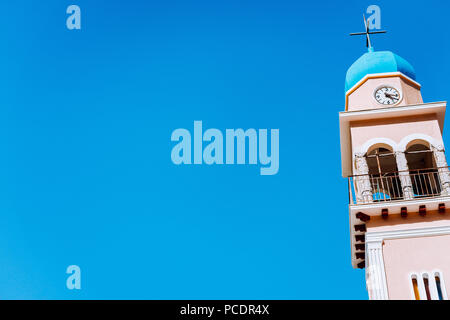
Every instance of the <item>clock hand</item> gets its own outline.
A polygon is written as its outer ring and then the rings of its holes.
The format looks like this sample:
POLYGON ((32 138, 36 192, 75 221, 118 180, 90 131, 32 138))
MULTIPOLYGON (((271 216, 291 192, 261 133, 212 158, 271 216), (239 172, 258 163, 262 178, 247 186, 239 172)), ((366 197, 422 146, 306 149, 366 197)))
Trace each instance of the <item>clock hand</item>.
POLYGON ((397 95, 393 95, 388 93, 384 93, 387 98, 396 99, 398 99, 398 96, 397 95))

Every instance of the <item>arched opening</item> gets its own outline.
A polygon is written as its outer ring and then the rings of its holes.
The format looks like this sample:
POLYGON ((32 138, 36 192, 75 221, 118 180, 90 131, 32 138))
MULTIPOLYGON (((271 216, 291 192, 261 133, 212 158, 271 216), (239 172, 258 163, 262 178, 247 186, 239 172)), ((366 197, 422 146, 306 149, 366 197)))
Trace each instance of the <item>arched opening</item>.
POLYGON ((373 198, 374 201, 384 201, 400 199, 403 197, 403 193, 398 173, 396 160, 394 152, 387 146, 378 146, 369 150, 366 156, 369 170, 369 174, 371 182, 373 198))
POLYGON ((440 195, 441 191, 441 187, 438 170, 433 154, 432 150, 430 150, 429 144, 425 142, 415 142, 408 147, 405 153, 407 161, 412 185, 414 197, 423 197, 440 195))
POLYGON ((428 143, 418 141, 410 144, 406 149, 406 157, 410 171, 413 170, 423 170, 435 168, 435 162, 433 158, 432 152, 429 147, 428 143))

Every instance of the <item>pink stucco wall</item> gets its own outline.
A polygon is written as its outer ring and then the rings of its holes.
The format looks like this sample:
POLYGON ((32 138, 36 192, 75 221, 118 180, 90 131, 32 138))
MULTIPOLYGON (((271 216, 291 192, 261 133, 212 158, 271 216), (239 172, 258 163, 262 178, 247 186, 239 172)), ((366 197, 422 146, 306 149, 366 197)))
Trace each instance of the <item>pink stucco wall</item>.
POLYGON ((362 110, 384 108, 387 106, 381 105, 374 99, 374 91, 381 86, 390 86, 395 88, 401 92, 403 99, 399 102, 398 106, 414 105, 423 103, 422 97, 420 91, 420 87, 414 85, 410 82, 406 81, 398 75, 397 77, 369 79, 365 82, 356 90, 348 96, 348 111, 362 110))
MULTIPOLYGON (((400 300, 407 300, 411 299, 411 280, 409 277, 411 273, 430 272, 437 269, 441 271, 446 288, 446 292, 450 294, 450 235, 436 236, 414 237, 400 239, 384 240, 383 245, 383 254, 389 298, 389 299, 400 300)), ((373 217, 367 225, 367 232, 387 232, 417 229, 421 229, 450 226, 450 217, 448 214, 442 215, 436 212, 431 212, 423 217, 415 213, 408 214, 408 218, 401 218, 400 215, 392 215, 386 220, 379 217, 373 217)))
POLYGON ((407 136, 415 134, 422 134, 431 137, 438 143, 443 144, 440 126, 436 116, 434 115, 423 115, 421 116, 387 119, 368 121, 352 123, 351 127, 352 147, 353 152, 360 152, 361 147, 368 141, 375 138, 385 138, 394 141, 397 145, 407 136))
POLYGON ((418 273, 426 271, 430 272, 437 269, 441 270, 445 285, 445 289, 447 293, 449 292, 450 274, 450 235, 445 235, 441 236, 436 236, 415 238, 388 240, 384 240, 383 253, 385 265, 389 299, 400 300, 407 300, 411 299, 411 284, 410 273, 416 272, 418 273))

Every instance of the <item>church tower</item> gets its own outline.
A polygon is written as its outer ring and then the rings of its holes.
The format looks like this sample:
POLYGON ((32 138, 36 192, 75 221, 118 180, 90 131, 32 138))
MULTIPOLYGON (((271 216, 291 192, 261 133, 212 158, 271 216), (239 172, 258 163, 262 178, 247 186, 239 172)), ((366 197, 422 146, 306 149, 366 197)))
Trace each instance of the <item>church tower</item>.
POLYGON ((442 135, 446 106, 446 102, 424 103, 414 69, 408 61, 389 51, 375 51, 368 42, 369 50, 358 59, 348 70, 345 83, 345 111, 339 113, 342 168, 343 177, 348 178, 351 261, 354 268, 365 268, 367 287, 370 299, 377 300, 386 299, 447 300, 450 294, 450 174, 447 163, 442 135))

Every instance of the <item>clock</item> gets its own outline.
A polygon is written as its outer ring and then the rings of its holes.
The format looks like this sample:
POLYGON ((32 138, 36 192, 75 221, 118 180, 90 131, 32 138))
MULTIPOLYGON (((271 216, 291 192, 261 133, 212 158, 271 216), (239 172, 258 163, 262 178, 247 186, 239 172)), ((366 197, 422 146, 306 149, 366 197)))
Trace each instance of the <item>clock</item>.
POLYGON ((375 100, 379 103, 383 105, 395 105, 400 102, 401 98, 401 94, 395 88, 388 86, 382 86, 377 89, 376 89, 374 94, 375 100))

